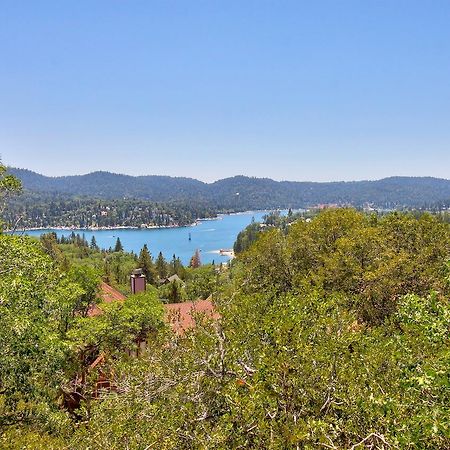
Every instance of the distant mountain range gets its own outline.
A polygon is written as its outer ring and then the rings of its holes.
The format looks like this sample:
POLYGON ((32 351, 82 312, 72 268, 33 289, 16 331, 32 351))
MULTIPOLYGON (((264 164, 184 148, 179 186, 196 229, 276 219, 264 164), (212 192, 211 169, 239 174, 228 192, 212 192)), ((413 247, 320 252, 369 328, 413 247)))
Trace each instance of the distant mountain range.
POLYGON ((306 182, 276 181, 266 178, 256 178, 241 176, 227 178, 211 183, 205 183, 195 179, 165 176, 129 176, 100 171, 84 175, 49 177, 25 169, 9 168, 9 172, 21 179, 26 190, 34 192, 113 199, 133 198, 167 203, 178 202, 197 202, 219 210, 235 210, 309 207, 319 204, 347 204, 355 206, 361 206, 368 203, 381 208, 415 207, 424 207, 441 203, 447 205, 450 199, 450 180, 427 177, 392 177, 374 181, 332 182, 306 182))

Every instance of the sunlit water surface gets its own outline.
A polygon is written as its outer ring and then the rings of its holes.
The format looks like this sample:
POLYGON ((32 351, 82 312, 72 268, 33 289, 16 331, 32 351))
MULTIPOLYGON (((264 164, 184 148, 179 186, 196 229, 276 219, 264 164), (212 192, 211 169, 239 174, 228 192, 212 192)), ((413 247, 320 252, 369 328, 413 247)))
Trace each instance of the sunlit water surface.
MULTIPOLYGON (((213 261, 217 263, 228 261, 229 257, 218 254, 220 249, 231 249, 239 232, 252 222, 253 217, 256 221, 261 221, 263 216, 268 212, 257 211, 228 215, 220 215, 218 219, 201 221, 197 226, 176 228, 142 229, 90 230, 75 230, 75 233, 84 234, 89 243, 93 235, 99 247, 106 249, 114 247, 118 237, 125 250, 138 253, 145 243, 155 258, 161 250, 166 259, 171 259, 173 254, 179 257, 187 265, 196 249, 201 250, 201 263, 209 263, 213 261), (188 239, 191 234, 191 240, 188 239)), ((26 231, 28 235, 37 236, 50 231, 55 231, 58 237, 71 235, 72 230, 57 230, 49 229, 26 231)))

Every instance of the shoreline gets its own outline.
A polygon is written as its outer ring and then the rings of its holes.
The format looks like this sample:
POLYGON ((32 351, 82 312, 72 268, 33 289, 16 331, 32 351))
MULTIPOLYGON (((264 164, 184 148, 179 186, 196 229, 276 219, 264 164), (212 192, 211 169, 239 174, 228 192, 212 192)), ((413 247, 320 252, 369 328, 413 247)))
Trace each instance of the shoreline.
POLYGON ((268 209, 257 209, 257 210, 226 213, 217 213, 217 217, 202 217, 187 225, 149 225, 143 226, 119 225, 111 227, 81 227, 67 226, 65 227, 61 226, 18 228, 15 230, 5 230, 5 233, 35 231, 51 230, 64 231, 96 231, 119 230, 155 230, 169 228, 187 228, 199 226, 199 222, 204 222, 218 220, 222 220, 226 216, 231 216, 263 212, 268 212, 273 211, 268 209))
POLYGON ((58 226, 40 227, 18 228, 14 230, 5 230, 6 233, 16 232, 39 231, 51 230, 64 231, 97 231, 120 230, 140 230, 157 229, 180 228, 185 228, 197 226, 196 222, 188 225, 151 225, 143 227, 141 226, 116 226, 106 227, 108 226, 100 227, 74 227, 58 226))
POLYGON ((226 216, 243 215, 252 213, 269 212, 273 210, 263 209, 265 210, 256 210, 236 212, 226 213, 217 213, 217 217, 201 218, 197 218, 194 223, 183 225, 167 225, 125 226, 119 226, 87 227, 61 226, 18 228, 14 230, 8 229, 4 230, 5 233, 35 231, 53 230, 60 231, 90 231, 135 230, 169 229, 172 228, 188 228, 198 226, 200 222, 221 220, 226 216))

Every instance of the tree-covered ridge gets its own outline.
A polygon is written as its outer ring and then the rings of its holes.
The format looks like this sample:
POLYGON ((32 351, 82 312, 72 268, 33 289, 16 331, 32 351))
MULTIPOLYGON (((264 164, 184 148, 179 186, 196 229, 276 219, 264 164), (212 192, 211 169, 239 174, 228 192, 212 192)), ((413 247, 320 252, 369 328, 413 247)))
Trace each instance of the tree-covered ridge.
POLYGON ((136 198, 160 202, 181 201, 208 206, 216 210, 238 211, 256 209, 294 208, 307 207, 323 203, 358 206, 368 203, 380 208, 423 207, 435 206, 448 207, 450 196, 450 180, 427 177, 393 177, 375 181, 331 182, 326 183, 277 181, 265 178, 254 178, 238 176, 221 180, 208 184, 193 179, 156 176, 143 176, 135 177, 104 172, 96 172, 85 175, 58 177, 47 177, 28 170, 11 168, 10 171, 22 180, 25 188, 35 192, 50 192, 112 199, 123 198, 136 198))
POLYGON ((215 213, 211 209, 200 205, 191 205, 187 203, 160 203, 143 200, 120 199, 112 200, 61 195, 42 194, 27 192, 20 196, 10 199, 4 212, 3 216, 10 228, 47 228, 56 227, 79 228, 122 227, 182 226, 189 225, 199 218, 210 217, 215 213))

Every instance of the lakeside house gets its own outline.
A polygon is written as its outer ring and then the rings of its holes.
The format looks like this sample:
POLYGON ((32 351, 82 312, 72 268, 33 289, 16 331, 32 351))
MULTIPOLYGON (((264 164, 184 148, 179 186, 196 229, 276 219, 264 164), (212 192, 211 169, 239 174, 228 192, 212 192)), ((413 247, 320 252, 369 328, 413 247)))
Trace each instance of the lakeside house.
MULTIPOLYGON (((195 316, 199 314, 203 314, 216 320, 219 316, 213 305, 211 295, 206 299, 201 299, 185 302, 164 304, 165 314, 165 319, 175 333, 179 334, 183 334, 189 329, 195 327, 195 316)), ((116 302, 125 302, 126 296, 105 282, 100 283, 99 300, 107 303, 116 302)), ((143 292, 146 288, 145 277, 139 269, 132 272, 130 278, 133 293, 143 292)), ((88 315, 92 317, 102 314, 102 310, 96 303, 89 308, 88 315)), ((170 283, 175 281, 184 283, 176 274, 164 280, 164 284, 170 283)))
MULTIPOLYGON (((117 390, 113 381, 115 375, 109 371, 107 364, 107 355, 101 352, 96 354, 91 354, 84 369, 77 374, 62 390, 65 405, 69 411, 74 412, 80 407, 81 401, 85 398, 87 381, 94 372, 96 381, 90 389, 89 395, 94 399, 101 398, 103 393, 117 390)), ((181 337, 190 329, 194 328, 200 315, 215 319, 220 317, 213 304, 211 296, 206 299, 170 304, 164 304, 165 319, 175 334, 181 337)), ((108 284, 101 281, 98 297, 98 304, 92 304, 88 311, 88 317, 95 317, 102 314, 102 310, 99 306, 102 302, 109 303, 126 301, 126 296, 108 284)), ((133 271, 130 278, 132 293, 144 292, 146 288, 145 277, 140 269, 133 271)), ((126 353, 137 358, 146 346, 146 340, 136 342, 137 348, 126 353)), ((168 282, 181 280, 178 275, 167 278, 168 282)), ((87 357, 81 353, 80 358, 87 357)))

